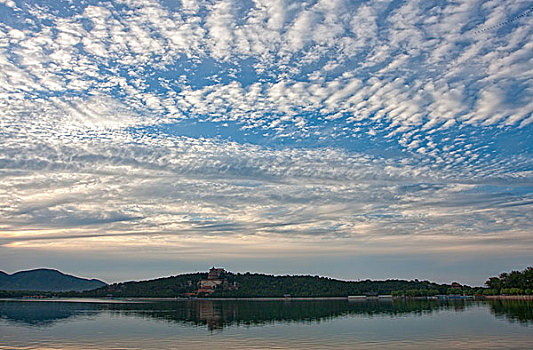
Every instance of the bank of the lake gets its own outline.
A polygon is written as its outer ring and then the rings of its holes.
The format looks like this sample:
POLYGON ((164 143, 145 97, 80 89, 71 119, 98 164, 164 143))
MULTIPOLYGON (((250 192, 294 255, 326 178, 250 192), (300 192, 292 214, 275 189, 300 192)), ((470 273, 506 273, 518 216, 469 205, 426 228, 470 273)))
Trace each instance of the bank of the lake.
POLYGON ((493 296, 473 295, 445 295, 412 297, 410 296, 392 296, 388 295, 376 296, 371 296, 357 295, 359 296, 335 297, 301 297, 293 296, 275 297, 145 297, 141 296, 135 297, 82 297, 84 298, 72 297, 42 296, 8 297, 0 298, 0 301, 41 301, 64 302, 110 303, 147 302, 195 301, 299 301, 332 301, 347 300, 352 302, 357 301, 367 301, 372 302, 376 301, 399 300, 426 300, 431 301, 435 300, 446 301, 475 300, 475 301, 492 300, 514 300, 533 301, 533 296, 529 295, 497 295, 493 296))
POLYGON ((532 300, 533 302, 533 295, 497 295, 493 296, 485 296, 483 297, 489 300, 532 300))

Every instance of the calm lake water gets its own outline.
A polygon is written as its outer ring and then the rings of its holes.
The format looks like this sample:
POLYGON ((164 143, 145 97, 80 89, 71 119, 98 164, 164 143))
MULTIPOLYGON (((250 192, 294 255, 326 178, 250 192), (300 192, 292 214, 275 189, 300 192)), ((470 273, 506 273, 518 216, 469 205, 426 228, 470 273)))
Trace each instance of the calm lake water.
POLYGON ((447 301, 320 301, 181 301, 138 303, 112 303, 108 301, 79 300, 75 301, 0 301, 0 349, 260 349, 379 349, 383 348, 410 349, 533 349, 533 301, 447 301))

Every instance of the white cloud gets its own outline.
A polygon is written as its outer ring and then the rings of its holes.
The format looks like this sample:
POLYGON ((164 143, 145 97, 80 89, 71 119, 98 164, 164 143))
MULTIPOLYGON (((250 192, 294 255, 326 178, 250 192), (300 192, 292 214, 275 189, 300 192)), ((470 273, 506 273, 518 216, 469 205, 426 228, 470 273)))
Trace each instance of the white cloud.
POLYGON ((38 243, 36 239, 63 243, 83 237, 70 237, 83 226, 90 236, 128 234, 132 236, 129 240, 118 239, 114 244, 127 245, 153 235, 198 237, 209 236, 219 237, 256 235, 265 239, 305 237, 385 238, 391 234, 398 235, 443 237, 461 235, 472 237, 527 229, 530 218, 530 200, 517 194, 505 194, 503 184, 497 195, 482 192, 483 178, 465 183, 462 179, 467 169, 446 170, 431 166, 420 166, 407 159, 392 161, 327 149, 295 149, 271 150, 251 145, 185 138, 170 139, 166 137, 129 139, 127 134, 112 132, 107 139, 103 132, 96 138, 77 135, 73 129, 70 134, 30 134, 32 139, 3 137, 2 158, 2 189, 4 205, 1 210, 3 239, 8 242, 31 240, 33 246, 38 243), (51 234, 33 233, 12 236, 9 232, 48 229, 51 234), (495 217, 499 218, 498 225, 492 224, 495 217))
POLYGON ((50 230, 50 235, 26 234, 19 240, 42 238, 61 241, 61 227, 71 237, 80 226, 96 237, 106 233, 131 235, 124 244, 149 240, 155 232, 166 236, 152 240, 176 242, 183 234, 196 239, 205 236, 310 237, 321 239, 386 240, 395 235, 436 237, 444 240, 455 235, 477 238, 527 231, 530 227, 530 144, 520 153, 505 152, 505 142, 487 149, 482 145, 518 134, 526 144, 533 119, 533 73, 530 17, 524 16, 503 27, 498 25, 528 9, 524 3, 474 1, 436 5, 421 1, 365 1, 254 1, 250 9, 237 1, 183 1, 173 6, 155 1, 123 1, 119 7, 104 1, 58 17, 45 6, 27 6, 24 25, 0 23, 0 177, 2 240, 16 242, 15 230, 50 230), (188 138, 156 129, 164 124, 186 129, 185 119, 232 126, 235 133, 258 132, 280 149, 203 138, 188 138), (284 144, 284 140, 312 141, 314 136, 326 146, 316 149, 284 144), (495 30, 478 31, 497 25, 495 30))
MULTIPOLYGON (((206 7, 204 3, 184 2, 183 8, 167 9, 154 1, 137 3, 125 2, 135 10, 117 10, 107 4, 88 6, 82 14, 54 20, 60 34, 54 34, 46 27, 37 32, 27 32, 12 28, 7 31, 13 46, 7 56, 24 60, 15 70, 31 74, 32 78, 20 78, 27 83, 33 81, 44 91, 98 90, 109 77, 99 72, 99 66, 103 64, 143 71, 156 67, 164 72, 185 54, 188 59, 211 57, 221 65, 238 63, 243 59, 253 56, 258 74, 277 78, 272 82, 259 80, 259 97, 272 115, 298 115, 317 107, 317 102, 328 101, 322 113, 336 115, 340 113, 353 114, 365 119, 373 115, 392 120, 397 126, 432 125, 452 119, 481 124, 507 123, 515 125, 531 115, 531 107, 523 103, 513 106, 504 103, 497 110, 490 110, 484 104, 473 110, 474 101, 487 95, 498 81, 514 78, 531 89, 532 73, 530 67, 532 48, 527 39, 531 29, 520 24, 527 19, 513 21, 513 30, 496 38, 494 31, 485 33, 489 40, 482 40, 462 33, 468 20, 486 27, 524 10, 517 5, 508 5, 495 2, 482 4, 487 20, 475 16, 481 3, 475 2, 438 7, 415 1, 406 2, 389 13, 388 2, 363 3, 359 6, 340 1, 318 2, 314 4, 283 2, 256 2, 254 7, 237 12, 238 4, 228 1, 220 1, 206 7), (298 76, 303 68, 315 64, 315 72, 328 80, 318 84, 298 76), (279 95, 266 93, 283 85, 299 89, 298 94, 279 95), (87 29, 81 25, 82 18, 91 20, 91 28, 87 29), (77 45, 81 39, 83 50, 95 56, 87 58, 77 45), (302 89, 318 92, 327 95, 311 96, 302 89), (66 86, 62 81, 68 71, 71 82, 66 86), (464 89, 465 84, 476 86, 477 91, 464 89), (203 18, 197 14, 201 7, 206 13, 203 18), (366 77, 373 72, 380 80, 366 77), (462 86, 455 82, 462 76, 462 86), (333 73, 342 68, 344 74, 333 73), (236 19, 237 13, 246 17, 236 19), (345 80, 341 76, 353 77, 345 80)), ((195 93, 198 87, 184 85, 179 90, 192 92, 199 111, 209 110, 213 117, 220 118, 215 111, 225 111, 247 123, 244 113, 253 114, 257 99, 243 99, 241 93, 214 99, 202 100, 203 92, 195 93)), ((148 88, 146 77, 141 73, 136 87, 124 89, 128 103, 146 105, 161 114, 162 99, 169 99, 165 92, 143 96, 148 88)), ((218 83, 232 89, 234 81, 218 83)), ((22 89, 21 85, 11 83, 12 90, 22 89)), ((49 16, 41 9, 36 12, 44 17, 49 16)), ((133 83, 128 78, 123 85, 133 83)), ((7 64, 4 69, 14 71, 7 64)))

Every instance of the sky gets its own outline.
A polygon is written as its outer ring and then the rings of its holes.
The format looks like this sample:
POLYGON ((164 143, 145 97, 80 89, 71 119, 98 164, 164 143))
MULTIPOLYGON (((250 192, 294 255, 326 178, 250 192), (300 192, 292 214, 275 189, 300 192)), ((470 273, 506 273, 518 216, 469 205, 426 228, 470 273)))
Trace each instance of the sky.
POLYGON ((245 0, 160 0, 66 1, 0 0, 0 269, 9 273, 42 266, 110 282, 155 278, 219 266, 235 272, 249 271, 276 274, 311 274, 350 280, 400 278, 482 285, 489 275, 533 265, 533 10, 532 1, 476 0, 453 1, 245 0))

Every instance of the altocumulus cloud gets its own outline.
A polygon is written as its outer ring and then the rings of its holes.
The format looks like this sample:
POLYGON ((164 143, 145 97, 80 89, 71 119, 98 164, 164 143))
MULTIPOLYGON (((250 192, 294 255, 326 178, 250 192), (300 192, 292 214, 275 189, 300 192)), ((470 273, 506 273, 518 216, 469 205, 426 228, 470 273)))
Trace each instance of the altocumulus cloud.
POLYGON ((183 259, 209 257, 349 256, 371 254, 415 254, 420 251, 470 254, 474 251, 522 253, 532 250, 533 164, 532 160, 533 80, 532 10, 530 2, 490 1, 437 2, 415 1, 134 1, 0 1, 0 244, 24 257, 24 251, 47 250, 56 252, 124 249, 179 253, 183 259))

